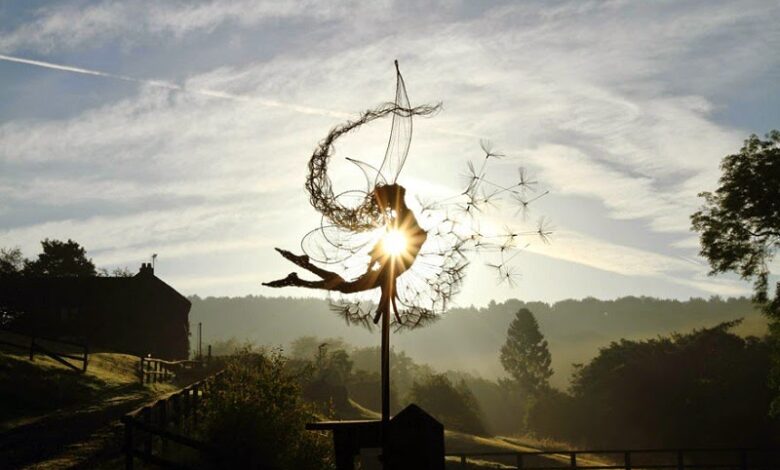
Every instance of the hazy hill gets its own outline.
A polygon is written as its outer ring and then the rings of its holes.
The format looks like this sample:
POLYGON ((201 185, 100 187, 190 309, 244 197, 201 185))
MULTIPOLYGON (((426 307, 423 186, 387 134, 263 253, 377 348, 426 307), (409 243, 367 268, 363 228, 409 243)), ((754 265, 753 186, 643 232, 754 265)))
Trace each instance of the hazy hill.
MULTIPOLYGON (((522 301, 514 299, 501 303, 492 302, 485 308, 464 308, 452 310, 437 323, 421 330, 392 335, 391 341, 395 348, 403 350, 418 363, 427 363, 440 370, 454 369, 472 372, 490 379, 503 374, 498 358, 498 350, 504 341, 509 323, 517 310, 525 306, 536 315, 543 333, 549 341, 555 370, 554 384, 563 385, 567 383, 572 363, 584 362, 592 358, 600 347, 620 338, 639 339, 711 325, 744 316, 743 333, 762 334, 765 327, 763 319, 746 298, 667 300, 645 297, 625 297, 614 300, 583 299, 562 301, 552 304, 522 301)), ((196 345, 197 322, 203 322, 204 344, 234 338, 260 344, 287 346, 291 340, 301 336, 339 337, 356 346, 379 345, 378 331, 370 332, 360 327, 348 326, 329 310, 327 302, 322 299, 249 296, 237 298, 193 297, 190 317, 193 349, 196 345)))

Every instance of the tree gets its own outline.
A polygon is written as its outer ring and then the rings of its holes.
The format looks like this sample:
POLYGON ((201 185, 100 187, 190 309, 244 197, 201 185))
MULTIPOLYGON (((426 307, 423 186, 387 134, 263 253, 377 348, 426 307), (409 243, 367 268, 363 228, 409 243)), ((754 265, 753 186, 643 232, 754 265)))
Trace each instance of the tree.
POLYGON ((503 366, 521 389, 534 394, 549 387, 549 379, 553 372, 551 368, 551 356, 548 349, 548 344, 541 333, 537 321, 530 310, 523 308, 518 311, 510 325, 507 334, 507 339, 500 352, 500 359, 503 366))
POLYGON ((464 432, 485 436, 486 432, 482 419, 482 414, 476 399, 473 394, 462 380, 456 386, 443 374, 433 374, 418 382, 414 381, 409 394, 409 401, 414 403, 423 408, 448 428, 464 432))
MULTIPOLYGON (((780 430, 780 420, 766 416, 772 395, 765 376, 771 359, 767 340, 753 337, 743 338, 731 332, 740 319, 683 334, 674 334, 641 341, 621 340, 601 349, 596 357, 573 373, 570 390, 574 401, 569 408, 569 416, 541 415, 549 427, 560 426, 563 438, 575 440, 586 446, 646 447, 677 448, 681 447, 756 446, 770 446, 777 441, 780 430)), ((564 409, 568 400, 563 396, 558 409, 564 409)))
POLYGON ((47 238, 41 241, 43 252, 39 254, 37 259, 25 261, 23 273, 32 276, 67 277, 97 276, 97 272, 92 260, 86 257, 86 250, 73 240, 69 239, 65 242, 57 240, 51 240, 47 238))
POLYGON ((764 140, 752 134, 745 142, 739 153, 726 156, 721 163, 722 174, 715 192, 702 192, 699 196, 704 198, 705 205, 691 216, 693 229, 700 233, 701 255, 708 259, 712 269, 711 274, 733 271, 754 282, 755 300, 764 307, 768 314, 780 320, 780 282, 776 287, 775 300, 770 301, 768 295, 769 264, 780 245, 780 131, 772 130, 764 140))
POLYGON ((0 278, 10 276, 18 275, 22 270, 25 262, 21 250, 17 247, 13 248, 0 248, 0 278))
POLYGON ((97 275, 103 277, 118 277, 125 278, 134 277, 135 273, 132 272, 129 268, 125 266, 126 267, 116 267, 110 271, 106 268, 101 268, 97 269, 97 275))

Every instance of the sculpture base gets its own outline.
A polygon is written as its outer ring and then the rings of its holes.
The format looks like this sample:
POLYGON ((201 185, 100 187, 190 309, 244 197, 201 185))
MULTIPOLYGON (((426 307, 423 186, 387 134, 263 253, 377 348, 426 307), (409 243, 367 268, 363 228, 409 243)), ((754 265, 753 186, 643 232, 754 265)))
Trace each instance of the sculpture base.
POLYGON ((378 420, 328 421, 306 424, 306 430, 328 430, 333 432, 336 465, 339 470, 353 470, 356 457, 362 455, 367 458, 376 452, 371 449, 381 449, 379 460, 382 464, 383 470, 398 469, 444 470, 444 428, 440 423, 416 405, 411 404, 391 419, 388 426, 387 448, 382 450, 382 422, 378 420))

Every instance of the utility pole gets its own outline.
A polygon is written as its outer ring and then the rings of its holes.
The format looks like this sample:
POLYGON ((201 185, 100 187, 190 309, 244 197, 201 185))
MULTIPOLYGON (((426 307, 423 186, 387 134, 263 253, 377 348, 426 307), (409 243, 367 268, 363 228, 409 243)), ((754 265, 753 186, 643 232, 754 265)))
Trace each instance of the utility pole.
POLYGON ((202 359, 202 322, 198 322, 198 360, 202 359))

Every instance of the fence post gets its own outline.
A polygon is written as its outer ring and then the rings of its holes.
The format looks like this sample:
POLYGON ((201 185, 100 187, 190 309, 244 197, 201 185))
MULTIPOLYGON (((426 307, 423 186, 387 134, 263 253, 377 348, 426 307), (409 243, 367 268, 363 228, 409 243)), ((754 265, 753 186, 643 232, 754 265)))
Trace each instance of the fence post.
POLYGON ((747 460, 747 451, 743 448, 740 452, 740 469, 742 470, 746 470, 748 469, 747 460))
POLYGON ((462 454, 460 457, 461 468, 466 468, 467 462, 467 458, 465 454, 462 454))
POLYGON ((518 470, 522 470, 524 468, 523 455, 522 453, 517 453, 516 456, 516 466, 518 470))
POLYGON ((173 415, 172 420, 174 425, 177 430, 180 424, 181 408, 180 398, 180 394, 177 393, 171 397, 172 401, 173 409, 173 415))
POLYGON ((685 467, 684 460, 683 450, 678 450, 677 455, 677 469, 680 470, 684 470, 685 467))
POLYGON ((195 384, 192 389, 193 389, 193 422, 196 426, 198 422, 198 415, 199 393, 199 384, 195 384))
POLYGON ((126 418, 127 419, 123 419, 125 430, 124 428, 125 440, 125 446, 124 450, 125 454, 125 466, 126 470, 133 470, 134 463, 133 450, 134 443, 133 442, 133 433, 132 426, 131 422, 132 418, 126 418))
POLYGON ((198 384, 194 384, 192 387, 192 424, 198 424, 198 384))
POLYGON ((31 339, 29 355, 29 360, 32 361, 34 360, 35 340, 35 337, 33 336, 31 339))
MULTIPOLYGON (((167 419, 168 421, 167 412, 167 401, 160 400, 157 405, 159 408, 159 414, 158 412, 159 420, 159 427, 164 430, 167 426, 167 419)), ((162 449, 163 455, 167 454, 168 446, 168 442, 166 438, 161 438, 162 442, 162 449)))
MULTIPOLYGON (((143 445, 144 453, 147 458, 151 456, 152 450, 152 434, 147 430, 144 434, 144 443, 143 445)), ((142 415, 143 421, 147 426, 151 426, 152 422, 152 411, 151 407, 145 407, 142 411, 142 415)))
POLYGON ((625 470, 631 470, 632 468, 631 459, 631 455, 629 451, 624 452, 624 464, 625 470))
POLYGON ((573 468, 577 469, 577 463, 576 452, 572 451, 570 454, 570 467, 573 468))

